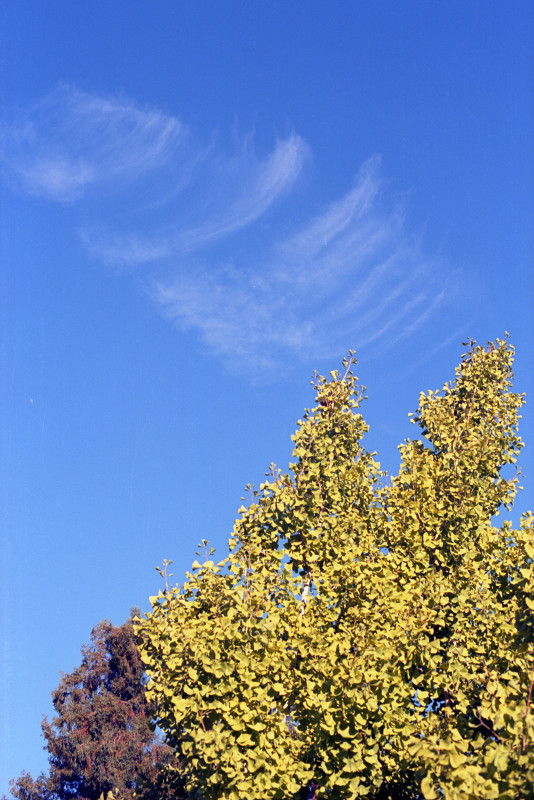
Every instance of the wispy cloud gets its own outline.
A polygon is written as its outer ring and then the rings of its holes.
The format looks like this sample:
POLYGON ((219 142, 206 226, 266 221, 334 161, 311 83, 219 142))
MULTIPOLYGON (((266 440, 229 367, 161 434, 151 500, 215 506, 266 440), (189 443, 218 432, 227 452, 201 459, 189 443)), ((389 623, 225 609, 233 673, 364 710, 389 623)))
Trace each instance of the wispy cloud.
POLYGON ((3 161, 27 192, 56 201, 70 203, 80 199, 86 189, 92 185, 122 177, 131 180, 166 161, 174 152, 185 136, 185 127, 176 119, 153 110, 142 109, 129 102, 82 92, 71 86, 62 85, 36 105, 20 114, 4 131, 3 161))
POLYGON ((212 155, 203 169, 212 167, 211 175, 205 179, 205 191, 209 194, 212 206, 207 213, 201 206, 197 212, 197 217, 192 224, 180 217, 144 236, 134 233, 118 235, 107 232, 82 231, 82 236, 92 253, 110 265, 133 265, 173 257, 177 258, 189 253, 203 249, 222 239, 228 238, 259 219, 281 195, 288 191, 299 175, 308 152, 308 148, 301 138, 292 133, 287 139, 278 141, 272 154, 263 160, 256 157, 245 146, 238 157, 225 159, 212 155), (219 183, 218 176, 222 175, 223 184, 219 183))
POLYGON ((116 193, 116 204, 85 213, 81 237, 90 253, 108 265, 143 268, 141 278, 152 301, 180 329, 195 332, 204 345, 233 369, 258 372, 277 367, 289 358, 337 357, 348 348, 370 346, 384 350, 423 327, 447 300, 448 291, 437 264, 423 255, 418 237, 408 232, 403 203, 386 188, 378 156, 365 162, 344 196, 327 204, 305 223, 292 227, 288 201, 282 206, 283 220, 276 209, 299 177, 310 151, 303 139, 295 133, 275 142, 271 153, 257 155, 251 136, 235 143, 230 153, 214 140, 203 148, 177 118, 124 101, 87 94, 71 87, 62 87, 24 114, 8 129, 4 160, 25 191, 64 203, 89 199, 87 189, 108 186, 116 193))
POLYGON ((321 214, 290 237, 273 242, 269 252, 255 255, 253 266, 197 268, 194 262, 177 266, 173 277, 154 282, 151 295, 178 327, 197 331, 210 351, 223 357, 235 369, 275 366, 289 356, 308 357, 337 357, 349 347, 361 347, 387 338, 388 347, 422 325, 445 298, 436 267, 423 259, 418 243, 405 233, 399 208, 382 208, 378 201, 381 189, 379 160, 373 159, 363 166, 353 188, 342 200, 333 203, 321 214))

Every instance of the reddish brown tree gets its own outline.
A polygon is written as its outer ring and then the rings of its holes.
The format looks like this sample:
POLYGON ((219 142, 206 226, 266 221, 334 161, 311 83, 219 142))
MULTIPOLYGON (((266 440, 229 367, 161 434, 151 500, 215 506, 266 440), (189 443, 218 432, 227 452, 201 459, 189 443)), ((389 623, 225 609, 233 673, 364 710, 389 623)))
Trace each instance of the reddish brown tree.
MULTIPOLYGON (((44 717, 42 729, 49 755, 49 776, 41 775, 35 780, 26 772, 11 783, 11 794, 18 800, 94 800, 111 791, 125 800, 131 799, 135 788, 163 796, 160 773, 160 765, 171 761, 171 750, 156 737, 150 723, 151 711, 145 696, 145 677, 138 651, 131 618, 119 628, 104 620, 93 629, 90 644, 82 647, 82 663, 72 672, 64 675, 52 695, 56 716, 50 721, 44 717)), ((175 788, 172 794, 179 795, 175 788)))

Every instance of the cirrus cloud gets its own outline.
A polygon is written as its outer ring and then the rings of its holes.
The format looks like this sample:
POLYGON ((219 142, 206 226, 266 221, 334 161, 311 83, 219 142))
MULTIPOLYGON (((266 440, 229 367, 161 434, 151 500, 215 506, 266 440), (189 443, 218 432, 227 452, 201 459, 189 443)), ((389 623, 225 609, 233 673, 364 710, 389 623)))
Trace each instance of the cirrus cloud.
POLYGON ((129 102, 83 92, 71 86, 62 85, 37 104, 21 113, 4 131, 3 160, 24 191, 62 203, 71 203, 80 199, 87 188, 94 184, 126 177, 130 180, 164 163, 177 149, 186 135, 186 127, 175 118, 165 115, 158 111, 140 108, 129 102))
POLYGON ((423 254, 419 238, 407 229, 405 204, 385 188, 379 156, 366 160, 346 193, 312 214, 306 222, 292 225, 288 199, 312 150, 296 132, 275 141, 270 152, 257 154, 251 135, 225 149, 213 134, 208 145, 199 143, 180 119, 123 99, 90 94, 65 84, 19 115, 4 131, 3 165, 22 191, 63 204, 78 204, 84 211, 78 232, 88 252, 107 266, 134 269, 155 306, 181 330, 191 331, 233 371, 265 372, 291 358, 337 357, 348 348, 374 347, 383 351, 428 323, 451 295, 450 282, 441 264, 423 254))

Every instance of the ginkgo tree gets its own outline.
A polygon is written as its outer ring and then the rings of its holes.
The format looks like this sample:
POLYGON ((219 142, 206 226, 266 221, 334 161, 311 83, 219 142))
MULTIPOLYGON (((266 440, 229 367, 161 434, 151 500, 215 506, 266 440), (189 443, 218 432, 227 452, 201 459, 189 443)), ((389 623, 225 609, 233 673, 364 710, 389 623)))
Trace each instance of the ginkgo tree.
POLYGON ((278 799, 310 795, 335 798, 498 798, 504 800, 532 796, 534 781, 534 601, 532 516, 525 515, 518 530, 493 524, 498 510, 511 508, 519 480, 513 466, 522 445, 517 429, 522 397, 512 391, 513 349, 505 339, 482 347, 471 342, 453 380, 441 391, 421 395, 414 421, 423 436, 402 445, 400 473, 389 481, 362 443, 367 427, 359 411, 364 392, 353 373, 353 354, 344 363, 344 373, 315 378, 317 405, 305 413, 294 436, 294 461, 286 474, 271 467, 265 482, 239 511, 225 560, 215 563, 205 541, 203 562, 195 561, 183 585, 152 597, 152 612, 137 625, 141 652, 150 680, 147 691, 167 741, 184 759, 188 789, 206 800, 278 799))

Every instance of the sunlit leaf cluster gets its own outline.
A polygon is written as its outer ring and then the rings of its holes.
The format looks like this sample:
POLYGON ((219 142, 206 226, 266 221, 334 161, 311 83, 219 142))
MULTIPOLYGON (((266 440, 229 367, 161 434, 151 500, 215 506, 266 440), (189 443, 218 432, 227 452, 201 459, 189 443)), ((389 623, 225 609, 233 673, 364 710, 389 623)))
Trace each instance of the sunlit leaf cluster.
POLYGON ((294 460, 286 475, 272 467, 264 483, 239 511, 225 560, 216 564, 206 544, 181 588, 167 589, 152 599, 152 612, 139 625, 140 649, 150 679, 148 693, 167 741, 185 759, 188 790, 207 800, 281 799, 296 797, 303 787, 318 785, 317 797, 350 800, 357 797, 468 800, 482 797, 509 800, 531 796, 534 783, 534 716, 531 709, 534 674, 534 540, 531 514, 524 517, 519 529, 494 524, 499 509, 510 509, 517 490, 518 420, 523 398, 512 390, 513 349, 505 339, 482 347, 471 342, 453 380, 440 391, 421 395, 413 422, 420 427, 420 437, 402 444, 400 473, 390 480, 362 444, 367 427, 359 411, 364 392, 352 372, 354 357, 345 360, 345 373, 316 378, 316 406, 305 413, 294 436, 294 460))

